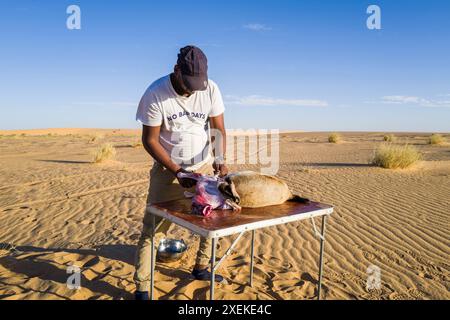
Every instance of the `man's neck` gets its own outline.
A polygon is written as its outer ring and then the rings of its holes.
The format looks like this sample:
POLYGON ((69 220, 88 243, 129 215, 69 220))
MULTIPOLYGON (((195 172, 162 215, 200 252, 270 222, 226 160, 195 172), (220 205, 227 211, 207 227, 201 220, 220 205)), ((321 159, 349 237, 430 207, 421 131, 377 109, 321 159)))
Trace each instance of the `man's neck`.
POLYGON ((175 74, 173 73, 170 74, 170 79, 172 86, 177 94, 184 97, 188 97, 189 95, 185 93, 181 87, 179 85, 176 79, 175 78, 175 74))

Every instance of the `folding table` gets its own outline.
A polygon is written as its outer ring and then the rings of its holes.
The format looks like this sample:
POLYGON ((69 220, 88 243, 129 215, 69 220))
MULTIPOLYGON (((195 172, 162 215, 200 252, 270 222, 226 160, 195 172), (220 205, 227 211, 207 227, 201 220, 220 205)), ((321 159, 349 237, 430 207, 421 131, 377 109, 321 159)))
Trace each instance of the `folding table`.
MULTIPOLYGON (((252 231, 251 248, 250 277, 250 286, 253 286, 253 274, 255 230, 306 219, 311 219, 313 230, 320 240, 318 287, 317 299, 320 299, 322 276, 326 218, 333 212, 333 206, 311 201, 307 203, 300 203, 288 201, 280 205, 269 206, 260 208, 244 208, 239 212, 234 212, 230 210, 214 210, 211 216, 207 217, 191 214, 191 199, 181 199, 179 200, 147 205, 147 209, 154 220, 156 215, 168 220, 203 237, 212 238, 211 263, 210 300, 214 299, 215 272, 222 262, 230 253, 243 234, 248 231, 252 231), (221 259, 216 264, 216 246, 218 238, 233 235, 238 235, 221 259), (314 221, 314 217, 322 217, 321 231, 319 234, 314 221)), ((150 299, 153 300, 155 259, 155 250, 154 237, 152 237, 151 248, 151 278, 150 299)), ((152 235, 156 234, 153 228, 152 235)))

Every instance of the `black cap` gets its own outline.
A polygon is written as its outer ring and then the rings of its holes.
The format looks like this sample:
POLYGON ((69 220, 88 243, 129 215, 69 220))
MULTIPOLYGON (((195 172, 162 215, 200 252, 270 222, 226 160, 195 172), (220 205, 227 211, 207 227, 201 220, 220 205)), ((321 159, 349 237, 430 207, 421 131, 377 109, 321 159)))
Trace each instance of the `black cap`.
POLYGON ((206 56, 198 47, 192 46, 187 46, 180 49, 180 53, 178 55, 177 65, 179 66, 182 74, 183 81, 187 88, 192 91, 201 91, 206 89, 208 84, 207 68, 207 60, 206 56))

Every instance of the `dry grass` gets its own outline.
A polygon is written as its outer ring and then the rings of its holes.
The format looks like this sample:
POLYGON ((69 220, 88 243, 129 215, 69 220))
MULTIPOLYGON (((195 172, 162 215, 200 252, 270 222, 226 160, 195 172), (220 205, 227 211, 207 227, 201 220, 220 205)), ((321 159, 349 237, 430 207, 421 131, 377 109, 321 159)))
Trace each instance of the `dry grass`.
POLYGON ((57 134, 53 133, 49 133, 45 134, 39 134, 32 137, 34 137, 42 139, 53 138, 53 137, 57 137, 57 134))
POLYGON ((339 143, 341 140, 341 136, 337 133, 331 133, 328 138, 328 142, 333 143, 339 143))
POLYGON ((79 134, 70 134, 66 135, 67 137, 75 139, 83 139, 84 137, 83 135, 79 134))
POLYGON ((401 146, 389 144, 382 144, 376 151, 372 163, 373 164, 380 167, 390 169, 402 169, 407 168, 411 166, 421 159, 421 155, 414 146, 406 145, 401 146))
POLYGON ((101 163, 107 160, 111 160, 115 158, 116 154, 116 150, 112 144, 108 143, 102 145, 95 151, 94 156, 94 163, 101 163))
POLYGON ((93 143, 97 142, 105 137, 103 136, 105 135, 98 133, 95 134, 90 136, 88 136, 88 141, 89 143, 93 143))
POLYGON ((440 134, 432 134, 429 139, 429 144, 434 145, 441 145, 445 143, 446 142, 444 137, 440 134))
POLYGON ((383 140, 387 142, 394 142, 396 141, 396 137, 392 134, 386 134, 388 135, 384 135, 383 140))

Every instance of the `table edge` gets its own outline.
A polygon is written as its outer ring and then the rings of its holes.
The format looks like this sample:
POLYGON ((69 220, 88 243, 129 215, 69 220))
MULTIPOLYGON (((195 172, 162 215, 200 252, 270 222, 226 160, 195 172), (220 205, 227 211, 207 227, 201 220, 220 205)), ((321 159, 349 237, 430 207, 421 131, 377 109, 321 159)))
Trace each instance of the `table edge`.
POLYGON ((297 214, 254 222, 237 226, 230 227, 218 230, 208 230, 200 227, 187 221, 172 215, 168 212, 151 205, 149 205, 145 208, 151 213, 157 215, 170 221, 195 233, 206 238, 214 238, 228 236, 242 232, 254 230, 271 226, 274 226, 291 222, 298 221, 325 215, 331 215, 334 210, 333 206, 304 213, 297 214), (302 215, 301 219, 297 218, 302 215))

